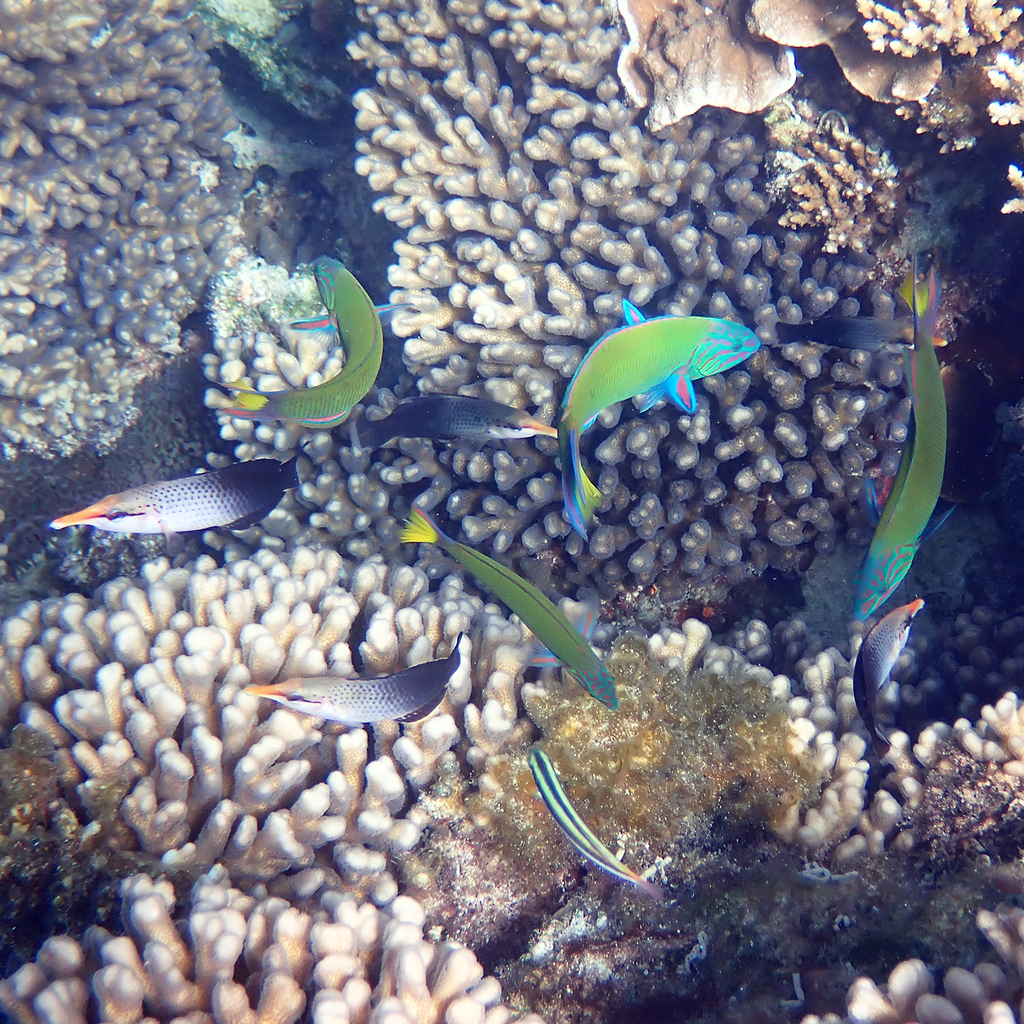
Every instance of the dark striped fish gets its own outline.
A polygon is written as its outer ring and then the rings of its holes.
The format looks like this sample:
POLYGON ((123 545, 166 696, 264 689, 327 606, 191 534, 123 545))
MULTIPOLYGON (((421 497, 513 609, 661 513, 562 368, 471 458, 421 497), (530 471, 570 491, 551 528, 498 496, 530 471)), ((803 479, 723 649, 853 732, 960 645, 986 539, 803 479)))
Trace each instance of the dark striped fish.
POLYGON ((908 640, 913 619, 925 604, 923 600, 917 599, 905 605, 897 608, 880 619, 866 634, 859 649, 853 672, 853 690, 857 708, 872 740, 876 754, 881 758, 889 748, 889 742, 881 733, 875 720, 876 697, 888 680, 891 672, 908 640))
POLYGON ((167 535, 221 527, 240 529, 260 521, 276 507, 286 490, 297 486, 297 456, 286 462, 270 459, 256 459, 209 472, 167 481, 146 484, 107 497, 77 512, 60 517, 50 523, 51 528, 60 529, 74 525, 91 525, 98 529, 112 532, 167 535))
POLYGON ((529 763, 540 794, 554 819, 573 845, 582 855, 613 876, 636 886, 648 895, 660 900, 665 897, 661 887, 639 876, 624 865, 594 834, 582 819, 569 800, 550 758, 540 748, 535 748, 530 752, 529 763))
POLYGON ((543 424, 523 411, 493 401, 457 395, 428 395, 402 402, 387 416, 379 420, 364 420, 358 425, 355 439, 359 447, 375 449, 394 437, 457 439, 478 447, 488 440, 527 437, 541 434, 557 437, 557 428, 543 424))
POLYGON ((802 341, 812 342, 832 347, 866 350, 872 352, 893 346, 911 347, 914 342, 914 323, 912 319, 889 320, 867 317, 826 316, 799 324, 776 323, 776 330, 780 344, 802 341))
POLYGON ((460 634, 446 659, 428 662, 385 677, 366 680, 356 678, 334 677, 294 678, 277 684, 247 686, 245 692, 273 700, 291 709, 323 719, 355 726, 388 720, 408 722, 424 718, 433 711, 445 696, 448 682, 460 663, 460 634))

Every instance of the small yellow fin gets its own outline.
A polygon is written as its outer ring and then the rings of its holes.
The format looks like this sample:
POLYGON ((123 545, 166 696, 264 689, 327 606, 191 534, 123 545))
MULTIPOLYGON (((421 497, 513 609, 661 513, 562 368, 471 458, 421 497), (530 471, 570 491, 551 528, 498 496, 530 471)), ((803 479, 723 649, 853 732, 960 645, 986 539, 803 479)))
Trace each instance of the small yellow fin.
POLYGON ((252 412, 262 409, 268 403, 268 396, 257 392, 254 388, 240 381, 226 383, 224 386, 236 392, 235 401, 240 410, 252 412))
POLYGON ((441 534, 424 512, 418 508, 414 508, 409 518, 403 528, 400 537, 402 543, 438 543, 441 534))

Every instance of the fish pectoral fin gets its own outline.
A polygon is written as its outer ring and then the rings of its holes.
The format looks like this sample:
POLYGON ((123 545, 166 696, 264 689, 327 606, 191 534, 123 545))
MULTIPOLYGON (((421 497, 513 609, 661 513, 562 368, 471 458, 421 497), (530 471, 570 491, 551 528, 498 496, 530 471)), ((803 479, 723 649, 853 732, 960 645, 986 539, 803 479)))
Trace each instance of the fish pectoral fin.
POLYGON ((623 301, 623 317, 626 327, 631 327, 643 323, 646 319, 638 307, 629 300, 624 298, 623 301))
POLYGON ((696 411, 696 399, 691 379, 688 377, 688 365, 676 371, 658 385, 635 397, 640 412, 647 412, 658 402, 664 399, 670 401, 684 412, 690 414, 696 411))
POLYGON ((317 341, 326 349, 336 348, 341 342, 341 338, 335 318, 328 313, 317 317, 307 318, 292 321, 285 326, 283 332, 288 341, 293 341, 298 337, 317 341))
POLYGON ((948 504, 948 507, 940 507, 937 505, 921 535, 921 542, 927 539, 937 531, 941 527, 954 511, 956 507, 956 503, 948 503, 939 498, 939 503, 944 506, 948 504))
POLYGON ((878 491, 873 479, 867 475, 864 479, 863 491, 864 501, 864 511, 872 525, 876 527, 880 520, 882 508, 879 499, 878 491))

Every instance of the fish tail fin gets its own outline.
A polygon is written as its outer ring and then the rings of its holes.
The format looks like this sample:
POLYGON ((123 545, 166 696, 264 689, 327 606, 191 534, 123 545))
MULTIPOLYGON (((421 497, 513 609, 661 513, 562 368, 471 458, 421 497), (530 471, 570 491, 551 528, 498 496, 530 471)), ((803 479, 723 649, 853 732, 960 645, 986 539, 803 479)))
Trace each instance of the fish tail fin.
POLYGON ((236 393, 234 397, 236 404, 223 410, 229 414, 243 417, 248 417, 255 413, 262 411, 269 402, 269 395, 258 393, 253 387, 245 384, 239 380, 225 384, 227 388, 236 393))
POLYGON ((428 543, 441 544, 445 537, 422 509, 414 507, 400 534, 400 542, 405 543, 428 543))
POLYGON ((579 431, 572 427, 567 427, 563 424, 559 429, 560 456, 562 461, 562 475, 563 497, 570 524, 586 539, 587 535, 587 524, 604 497, 600 491, 587 476, 582 466, 579 450, 579 431))
POLYGON ((917 256, 915 255, 912 262, 912 267, 901 287, 900 294, 913 312, 915 340, 919 330, 924 331, 931 338, 935 330, 940 292, 934 266, 930 269, 926 280, 922 282, 917 281, 917 256))

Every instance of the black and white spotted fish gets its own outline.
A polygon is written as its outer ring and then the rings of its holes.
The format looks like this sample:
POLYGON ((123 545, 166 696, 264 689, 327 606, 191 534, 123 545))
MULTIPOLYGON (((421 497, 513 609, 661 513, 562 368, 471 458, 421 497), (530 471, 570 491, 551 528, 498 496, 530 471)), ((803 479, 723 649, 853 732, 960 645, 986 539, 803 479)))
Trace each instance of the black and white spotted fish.
POLYGON ((81 510, 55 519, 49 524, 54 530, 76 525, 88 525, 110 532, 171 535, 217 527, 243 528, 260 521, 276 507, 286 490, 297 486, 297 456, 286 462, 265 458, 238 463, 206 473, 143 485, 105 497, 81 510))
POLYGON ((369 724, 388 720, 407 722, 424 718, 433 711, 445 696, 449 680, 460 665, 460 634, 447 658, 418 665, 386 677, 367 679, 328 676, 307 678, 295 678, 269 685, 249 685, 244 692, 273 700, 288 708, 323 719, 351 725, 369 724))

